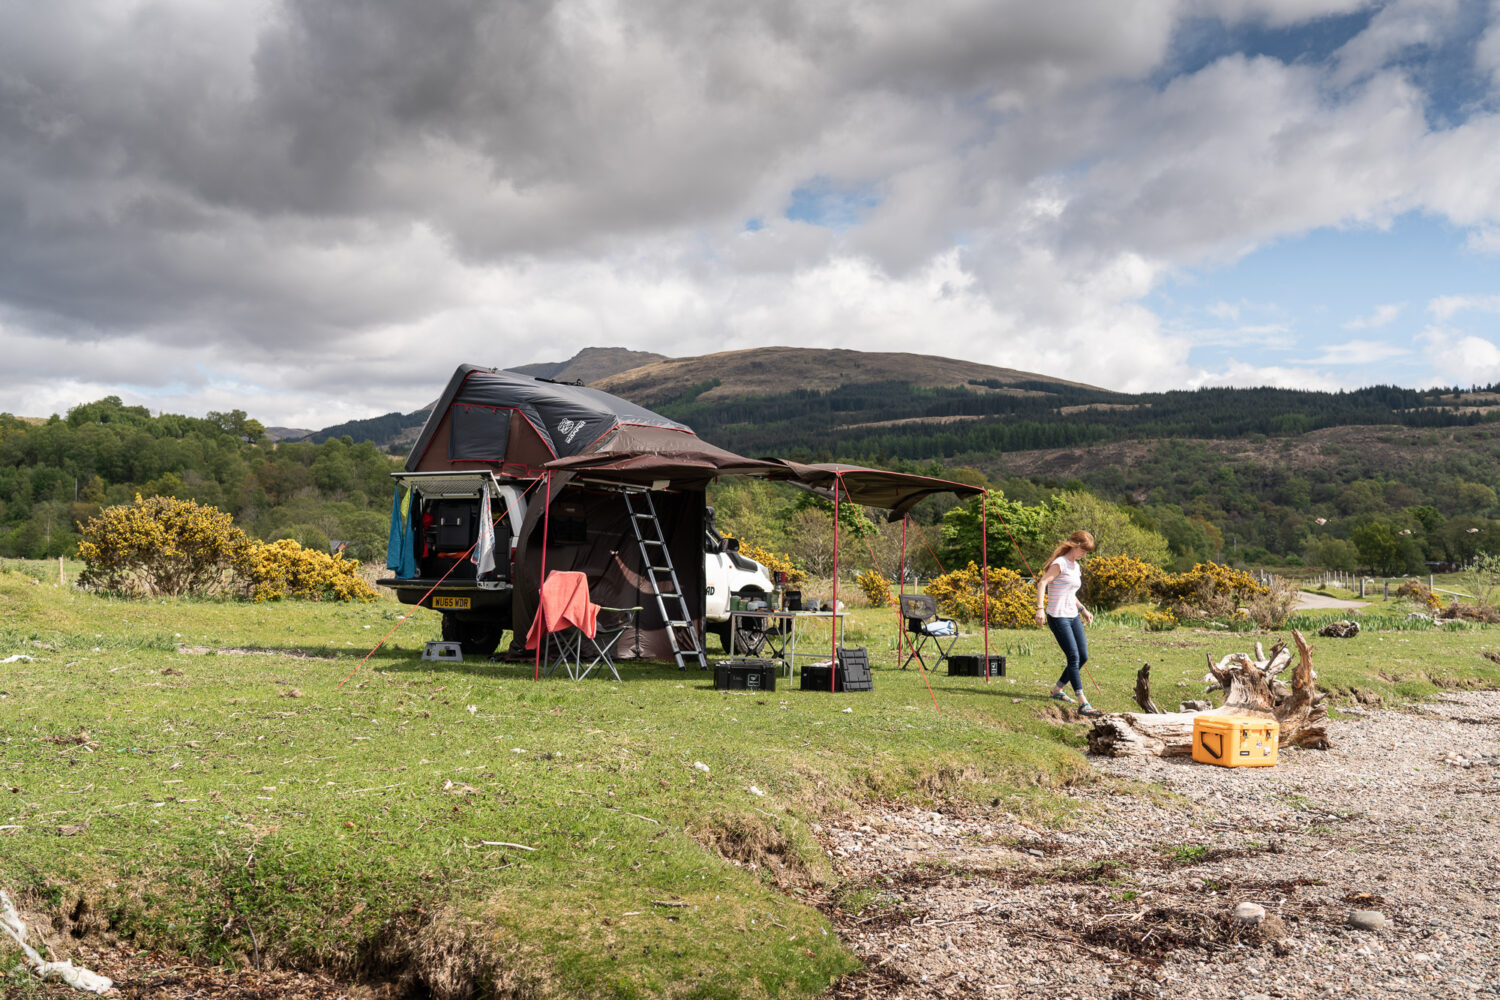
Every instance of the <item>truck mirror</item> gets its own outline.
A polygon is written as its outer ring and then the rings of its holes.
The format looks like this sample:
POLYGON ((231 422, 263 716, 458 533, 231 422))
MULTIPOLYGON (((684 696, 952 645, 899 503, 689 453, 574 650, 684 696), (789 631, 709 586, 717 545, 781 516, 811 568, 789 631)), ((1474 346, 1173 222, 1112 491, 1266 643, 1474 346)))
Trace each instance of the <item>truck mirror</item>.
POLYGON ((737 552, 740 547, 740 539, 731 537, 726 540, 726 550, 733 552, 737 552))

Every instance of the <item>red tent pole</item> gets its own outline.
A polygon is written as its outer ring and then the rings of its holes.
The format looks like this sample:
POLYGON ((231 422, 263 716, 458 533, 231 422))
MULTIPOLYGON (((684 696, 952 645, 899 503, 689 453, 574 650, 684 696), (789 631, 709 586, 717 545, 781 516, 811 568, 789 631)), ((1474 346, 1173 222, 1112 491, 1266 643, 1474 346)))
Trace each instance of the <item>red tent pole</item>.
POLYGON ((831 627, 831 649, 830 692, 836 691, 838 624, 838 575, 840 496, 841 474, 836 474, 834 484, 834 546, 833 589, 831 627))
POLYGON ((907 526, 909 519, 909 515, 903 515, 903 521, 901 557, 898 572, 898 599, 896 609, 898 622, 896 636, 897 640, 896 647, 898 666, 903 662, 901 658, 904 651, 904 621, 901 608, 901 599, 904 595, 904 576, 906 563, 907 526))
MULTIPOLYGON (((549 469, 546 473, 546 485, 544 491, 543 538, 541 557, 538 597, 536 615, 542 615, 541 598, 541 588, 546 578, 546 559, 548 543, 550 514, 550 488, 552 473, 549 469)), ((534 674, 534 680, 539 681, 540 677, 540 663, 542 647, 547 641, 544 622, 544 632, 538 641, 535 657, 534 674)))
POLYGON ((981 537, 982 559, 983 563, 982 572, 982 588, 984 608, 983 613, 985 669, 985 675, 987 684, 990 678, 989 634, 988 568, 987 553, 987 519, 988 491, 981 492, 981 522, 982 526, 981 537))

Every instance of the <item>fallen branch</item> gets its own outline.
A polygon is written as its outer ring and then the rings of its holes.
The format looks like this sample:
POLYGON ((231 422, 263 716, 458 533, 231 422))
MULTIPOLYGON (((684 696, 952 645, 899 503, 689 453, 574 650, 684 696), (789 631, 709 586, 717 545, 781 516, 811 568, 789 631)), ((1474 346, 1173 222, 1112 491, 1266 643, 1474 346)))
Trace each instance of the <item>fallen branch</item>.
POLYGON ((1289 686, 1277 676, 1292 662, 1286 643, 1279 642, 1267 653, 1257 642, 1254 661, 1245 653, 1230 653, 1217 662, 1208 656, 1210 690, 1222 690, 1226 693, 1223 706, 1203 713, 1191 712, 1163 713, 1157 709, 1149 691, 1149 663, 1138 673, 1135 700, 1146 710, 1141 713, 1113 713, 1096 719, 1088 738, 1090 752, 1108 756, 1175 756, 1191 754, 1194 717, 1199 714, 1269 718, 1279 723, 1279 745, 1327 749, 1329 743, 1324 723, 1326 718, 1325 695, 1317 689, 1310 648, 1299 631, 1291 630, 1299 655, 1289 686))

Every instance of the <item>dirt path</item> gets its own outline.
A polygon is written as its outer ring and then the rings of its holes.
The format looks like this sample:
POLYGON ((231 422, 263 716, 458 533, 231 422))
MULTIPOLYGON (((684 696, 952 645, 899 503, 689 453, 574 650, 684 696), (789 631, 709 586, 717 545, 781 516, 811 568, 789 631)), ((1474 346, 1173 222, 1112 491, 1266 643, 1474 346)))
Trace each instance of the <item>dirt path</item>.
POLYGON ((824 832, 841 875, 868 889, 857 912, 840 917, 841 933, 870 968, 833 991, 836 998, 1019 997, 1495 997, 1500 991, 1500 693, 1459 694, 1414 713, 1383 711, 1332 724, 1333 751, 1287 751, 1276 768, 1219 769, 1184 760, 1097 761, 1103 773, 1158 782, 1172 793, 1165 797, 1088 786, 1073 793, 1093 814, 1068 832, 1037 829, 982 816, 891 811, 824 832), (1232 915, 1240 902, 1254 902, 1268 914, 1260 925, 1239 924, 1232 915), (1350 926, 1352 913, 1377 910, 1387 924, 1377 931, 1350 926))
POLYGON ((1294 607, 1298 610, 1356 610, 1370 607, 1369 602, 1342 600, 1325 595, 1312 593, 1300 590, 1294 607))

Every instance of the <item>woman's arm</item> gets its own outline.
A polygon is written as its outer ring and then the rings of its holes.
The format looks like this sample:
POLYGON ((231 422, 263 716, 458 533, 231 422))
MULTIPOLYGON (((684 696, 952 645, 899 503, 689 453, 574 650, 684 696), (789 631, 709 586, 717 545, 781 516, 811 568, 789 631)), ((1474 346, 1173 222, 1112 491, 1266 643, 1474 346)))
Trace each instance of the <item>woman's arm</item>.
POLYGON ((1036 616, 1040 622, 1045 622, 1046 589, 1048 584, 1060 574, 1060 568, 1055 561, 1047 567, 1037 583, 1037 597, 1036 616))

